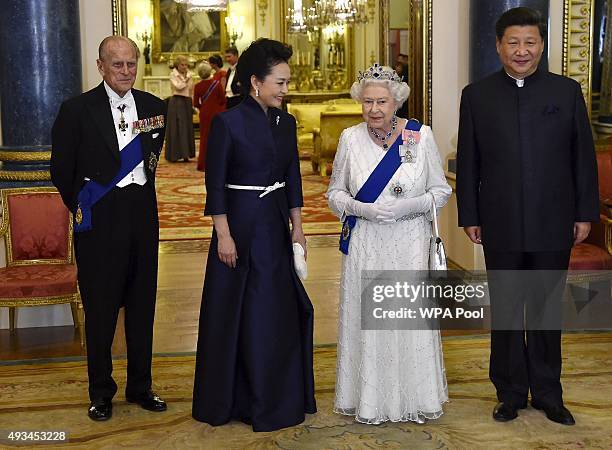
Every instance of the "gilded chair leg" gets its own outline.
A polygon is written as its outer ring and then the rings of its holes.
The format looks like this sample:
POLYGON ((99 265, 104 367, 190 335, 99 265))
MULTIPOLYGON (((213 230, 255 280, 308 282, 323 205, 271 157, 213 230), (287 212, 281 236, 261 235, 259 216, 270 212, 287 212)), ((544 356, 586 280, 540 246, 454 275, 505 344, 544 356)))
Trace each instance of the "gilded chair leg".
POLYGON ((10 307, 8 308, 9 312, 9 330, 10 332, 14 332, 15 328, 15 307, 10 307))
POLYGON ((319 165, 320 175, 323 176, 323 177, 327 175, 327 164, 325 160, 321 159, 319 162, 319 165))

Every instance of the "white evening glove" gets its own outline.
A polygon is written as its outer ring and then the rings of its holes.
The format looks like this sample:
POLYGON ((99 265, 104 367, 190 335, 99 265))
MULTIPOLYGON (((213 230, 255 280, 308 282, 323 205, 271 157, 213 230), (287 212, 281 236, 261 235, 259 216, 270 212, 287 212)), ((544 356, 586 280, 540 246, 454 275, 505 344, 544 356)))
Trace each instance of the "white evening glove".
POLYGON ((305 254, 304 249, 300 243, 296 242, 293 245, 293 251, 294 265, 296 272, 298 276, 301 280, 307 280, 307 264, 305 258, 305 254))
POLYGON ((371 203, 364 203, 351 198, 346 202, 345 211, 346 215, 360 217, 372 222, 383 223, 388 223, 389 220, 394 220, 394 215, 390 208, 384 205, 371 203))
POLYGON ((404 217, 416 214, 429 213, 431 209, 433 200, 431 194, 426 193, 416 197, 404 199, 398 199, 386 206, 392 211, 393 215, 392 219, 386 219, 385 222, 394 222, 404 217))

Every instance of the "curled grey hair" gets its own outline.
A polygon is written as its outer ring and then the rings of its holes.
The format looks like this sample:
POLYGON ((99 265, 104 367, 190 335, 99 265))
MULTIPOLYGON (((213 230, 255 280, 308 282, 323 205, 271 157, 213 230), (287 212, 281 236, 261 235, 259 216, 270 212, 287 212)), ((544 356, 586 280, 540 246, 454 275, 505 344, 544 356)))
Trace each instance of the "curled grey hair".
MULTIPOLYGON (((408 99, 410 92, 410 88, 406 82, 400 82, 388 79, 363 78, 359 81, 354 82, 350 90, 350 94, 353 99, 361 103, 363 102, 363 91, 367 85, 377 85, 386 87, 392 97, 395 101, 398 108, 408 99)), ((383 70, 394 71, 390 67, 383 66, 383 70)))
POLYGON ((198 65, 197 69, 199 77, 204 80, 205 79, 209 78, 210 75, 212 71, 212 67, 211 66, 208 62, 204 61, 198 65))

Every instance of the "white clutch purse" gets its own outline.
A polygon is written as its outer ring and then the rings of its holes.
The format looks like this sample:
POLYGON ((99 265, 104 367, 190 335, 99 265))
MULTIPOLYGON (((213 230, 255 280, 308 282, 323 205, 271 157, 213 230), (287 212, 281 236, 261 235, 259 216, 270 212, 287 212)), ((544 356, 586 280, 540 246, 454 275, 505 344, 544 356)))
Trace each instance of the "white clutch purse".
POLYGON ((437 218, 437 213, 434 198, 432 194, 432 235, 430 239, 429 258, 429 269, 432 271, 436 271, 447 270, 447 261, 443 242, 439 236, 437 218))
POLYGON ((296 242, 297 243, 293 243, 293 252, 294 264, 295 270, 298 276, 302 280, 307 280, 307 264, 305 258, 305 253, 304 249, 301 244, 296 242))

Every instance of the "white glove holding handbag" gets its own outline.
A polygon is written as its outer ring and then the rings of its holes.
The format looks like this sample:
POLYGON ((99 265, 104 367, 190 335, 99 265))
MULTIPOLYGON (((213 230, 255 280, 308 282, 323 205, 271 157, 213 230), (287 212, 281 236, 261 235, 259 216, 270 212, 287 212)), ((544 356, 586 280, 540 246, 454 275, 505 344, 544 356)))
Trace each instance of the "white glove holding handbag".
POLYGON ((300 243, 294 241, 293 246, 293 252, 294 264, 295 270, 298 276, 302 280, 307 280, 307 264, 305 258, 305 253, 304 249, 300 243))

